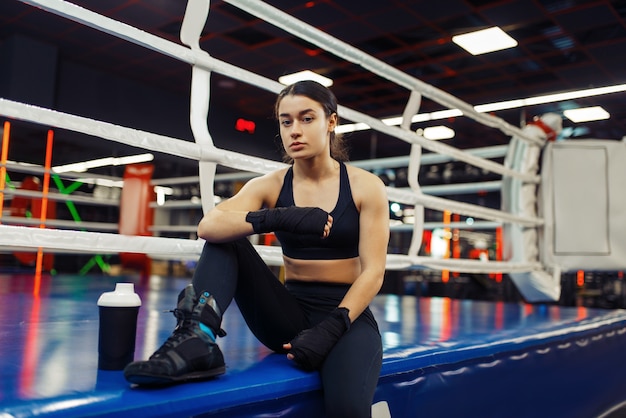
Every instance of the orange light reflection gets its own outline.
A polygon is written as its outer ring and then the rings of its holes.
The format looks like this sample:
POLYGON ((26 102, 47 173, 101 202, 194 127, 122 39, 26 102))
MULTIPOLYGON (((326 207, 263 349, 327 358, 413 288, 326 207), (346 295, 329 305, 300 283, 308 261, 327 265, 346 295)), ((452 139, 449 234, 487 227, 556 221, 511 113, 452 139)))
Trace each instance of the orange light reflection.
POLYGON ((499 330, 503 328, 504 324, 504 302, 500 301, 497 301, 495 305, 495 328, 499 330))
POLYGON ((440 341, 447 341, 451 338, 452 332, 451 309, 451 298, 442 298, 441 315, 440 341))
POLYGON ((2 144, 2 148, 0 154, 0 224, 3 210, 4 194, 6 174, 6 165, 8 157, 8 150, 10 134, 10 123, 7 121, 5 121, 3 127, 2 144))
POLYGON ((37 369, 38 357, 39 316, 40 316, 41 301, 40 297, 36 296, 33 299, 33 303, 30 315, 24 350, 24 356, 23 363, 19 379, 19 392, 21 397, 28 397, 30 391, 33 385, 35 373, 37 369))

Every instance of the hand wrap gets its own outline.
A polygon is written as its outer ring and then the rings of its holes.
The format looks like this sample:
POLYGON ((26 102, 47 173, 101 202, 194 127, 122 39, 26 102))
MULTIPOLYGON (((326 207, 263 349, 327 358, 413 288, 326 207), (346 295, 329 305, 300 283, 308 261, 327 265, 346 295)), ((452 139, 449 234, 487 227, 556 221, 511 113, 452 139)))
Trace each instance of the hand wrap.
POLYGON ((323 235, 324 231, 324 227, 328 220, 328 213, 319 208, 313 207, 298 207, 293 206, 251 211, 246 216, 246 221, 252 224, 255 233, 259 234, 277 231, 283 231, 295 233, 323 235))
POLYGON ((292 349, 288 352, 294 356, 294 361, 302 368, 309 371, 318 370, 322 365, 326 357, 330 351, 343 334, 348 331, 350 327, 349 310, 346 308, 335 308, 327 318, 312 328, 300 332, 291 342, 292 349))

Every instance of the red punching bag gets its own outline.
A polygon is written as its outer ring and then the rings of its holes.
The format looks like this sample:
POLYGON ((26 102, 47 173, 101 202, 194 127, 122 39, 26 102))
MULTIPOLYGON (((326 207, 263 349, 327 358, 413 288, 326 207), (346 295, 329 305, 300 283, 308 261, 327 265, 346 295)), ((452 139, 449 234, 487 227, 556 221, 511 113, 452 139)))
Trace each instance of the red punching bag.
MULTIPOLYGON (((155 201, 153 188, 150 184, 154 169, 153 164, 134 164, 126 166, 124 176, 124 186, 122 190, 120 204, 119 229, 119 234, 123 235, 142 236, 152 236, 149 227, 153 224, 154 214, 154 210, 149 206, 151 201, 155 201)), ((150 274, 150 260, 146 254, 138 253, 120 253, 120 259, 123 267, 142 270, 142 274, 146 276, 150 274)))

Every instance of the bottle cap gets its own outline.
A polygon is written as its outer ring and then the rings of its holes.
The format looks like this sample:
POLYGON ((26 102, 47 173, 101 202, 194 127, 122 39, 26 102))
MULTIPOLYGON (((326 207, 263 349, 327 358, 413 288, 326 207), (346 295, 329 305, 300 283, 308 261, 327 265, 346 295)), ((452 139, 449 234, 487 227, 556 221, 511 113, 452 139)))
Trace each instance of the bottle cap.
POLYGON ((115 291, 103 293, 99 298, 97 304, 98 306, 115 307, 136 307, 141 306, 141 300, 138 294, 134 292, 134 283, 116 283, 115 291))

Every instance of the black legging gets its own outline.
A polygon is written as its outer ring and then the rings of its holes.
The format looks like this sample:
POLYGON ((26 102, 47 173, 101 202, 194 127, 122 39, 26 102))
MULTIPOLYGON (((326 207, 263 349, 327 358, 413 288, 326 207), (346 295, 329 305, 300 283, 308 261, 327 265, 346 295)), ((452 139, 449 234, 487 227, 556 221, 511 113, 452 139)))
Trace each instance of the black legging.
MULTIPOLYGON (((206 290, 212 293, 223 313, 234 298, 249 328, 262 344, 277 352, 284 352, 282 345, 290 341, 302 330, 314 326, 339 304, 350 286, 344 285, 288 281, 284 286, 265 263, 247 239, 243 239, 223 244, 206 243, 193 276, 193 285, 197 292, 206 290)), ((328 417, 370 417, 371 406, 382 363, 382 344, 376 321, 368 307, 353 323, 349 331, 341 338, 328 355, 320 371, 323 387, 326 412, 328 417)))

